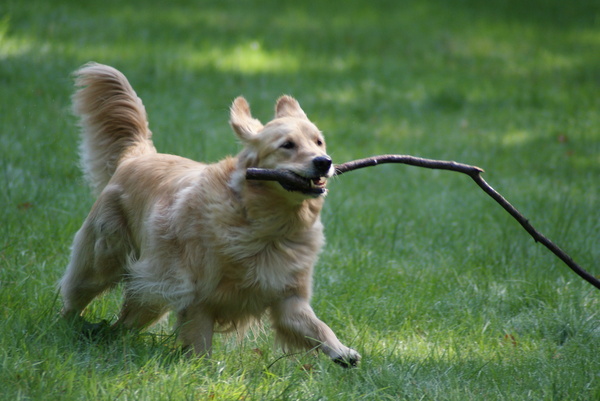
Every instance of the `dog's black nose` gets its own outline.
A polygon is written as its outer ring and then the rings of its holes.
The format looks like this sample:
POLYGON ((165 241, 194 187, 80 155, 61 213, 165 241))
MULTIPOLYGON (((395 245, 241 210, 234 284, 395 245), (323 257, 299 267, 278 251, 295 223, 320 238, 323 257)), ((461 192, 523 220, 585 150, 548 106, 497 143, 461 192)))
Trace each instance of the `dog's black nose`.
POLYGON ((313 164, 318 173, 325 175, 329 170, 332 164, 332 159, 328 156, 318 156, 313 159, 313 164))

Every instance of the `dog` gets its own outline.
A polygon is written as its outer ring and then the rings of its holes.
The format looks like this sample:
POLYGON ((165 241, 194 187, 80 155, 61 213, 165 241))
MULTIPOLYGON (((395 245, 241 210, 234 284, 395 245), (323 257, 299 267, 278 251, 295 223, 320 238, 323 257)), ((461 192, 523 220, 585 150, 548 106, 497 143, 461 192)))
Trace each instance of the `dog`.
POLYGON ((123 74, 109 66, 89 62, 74 73, 77 90, 73 97, 73 108, 81 127, 80 157, 83 171, 98 199, 74 238, 69 265, 59 284, 64 306, 61 314, 68 319, 80 319, 85 307, 97 296, 124 281, 124 302, 114 328, 145 329, 171 311, 176 313, 176 332, 181 345, 193 354, 210 357, 214 332, 235 331, 241 334, 264 315, 270 316, 277 342, 285 349, 319 350, 343 367, 357 366, 360 354, 341 343, 331 329, 316 316, 310 305, 313 269, 325 240, 320 215, 327 191, 326 184, 335 171, 322 134, 308 118, 296 100, 286 94, 277 100, 274 119, 265 125, 252 116, 248 102, 242 97, 235 98, 230 110, 230 124, 244 148, 234 157, 228 157, 214 164, 204 164, 174 155, 158 153, 153 144, 144 105, 123 74), (244 172, 251 167, 289 170, 311 185, 300 188, 285 187, 274 181, 246 181, 244 172))

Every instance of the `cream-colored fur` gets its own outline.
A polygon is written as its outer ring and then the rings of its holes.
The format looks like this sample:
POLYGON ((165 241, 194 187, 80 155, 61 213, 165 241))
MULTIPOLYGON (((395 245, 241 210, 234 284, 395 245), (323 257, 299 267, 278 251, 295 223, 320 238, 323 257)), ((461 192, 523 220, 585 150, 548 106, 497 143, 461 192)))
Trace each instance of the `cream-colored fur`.
POLYGON ((157 153, 152 143, 144 106, 124 76, 112 67, 91 63, 76 71, 76 85, 80 88, 74 96, 74 110, 81 120, 82 136, 80 151, 84 171, 98 198, 74 240, 71 259, 60 285, 64 303, 63 316, 77 317, 95 297, 121 281, 125 282, 124 304, 116 325, 131 328, 142 328, 152 324, 170 310, 178 316, 178 335, 183 344, 201 355, 210 353, 213 331, 234 330, 240 332, 268 311, 279 342, 286 348, 319 349, 343 366, 357 365, 360 355, 340 342, 330 328, 316 317, 310 305, 312 270, 324 241, 320 213, 324 199, 326 179, 333 175, 333 167, 326 151, 322 133, 308 119, 295 99, 285 95, 277 101, 275 119, 264 126, 251 116, 249 105, 243 97, 236 98, 231 108, 230 124, 245 147, 238 155, 213 164, 203 164, 177 156, 157 153), (288 189, 275 182, 246 181, 245 170, 249 167, 286 169, 313 181, 314 192, 288 189))

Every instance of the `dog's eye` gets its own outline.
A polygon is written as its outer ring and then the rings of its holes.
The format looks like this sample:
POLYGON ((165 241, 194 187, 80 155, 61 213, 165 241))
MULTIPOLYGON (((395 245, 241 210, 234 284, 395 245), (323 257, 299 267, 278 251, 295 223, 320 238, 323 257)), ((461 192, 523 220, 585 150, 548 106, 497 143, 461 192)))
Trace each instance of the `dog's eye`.
POLYGON ((323 142, 321 139, 318 139, 316 142, 316 143, 319 147, 323 146, 324 143, 323 142))
POLYGON ((294 149, 296 145, 295 144, 293 141, 285 141, 281 146, 281 148, 288 149, 294 149))

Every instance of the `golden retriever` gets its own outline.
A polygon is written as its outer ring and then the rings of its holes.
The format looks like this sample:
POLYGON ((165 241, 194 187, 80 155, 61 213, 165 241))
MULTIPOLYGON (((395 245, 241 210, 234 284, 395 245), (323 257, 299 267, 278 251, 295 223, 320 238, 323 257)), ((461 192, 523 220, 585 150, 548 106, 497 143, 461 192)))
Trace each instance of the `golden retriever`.
POLYGON ((77 90, 73 98, 75 114, 79 116, 82 133, 80 152, 84 173, 98 197, 83 225, 75 235, 70 262, 59 285, 64 302, 63 316, 77 320, 86 306, 99 294, 124 280, 124 301, 116 327, 140 329, 153 324, 169 311, 177 313, 177 335, 184 347, 199 355, 210 355, 214 331, 236 331, 240 333, 266 313, 270 316, 277 340, 286 349, 318 349, 344 367, 356 366, 361 356, 340 342, 332 330, 316 316, 310 305, 313 267, 324 242, 323 228, 320 218, 327 182, 335 170, 326 151, 323 135, 309 119, 294 98, 284 95, 277 101, 275 118, 264 126, 252 116, 247 101, 242 97, 235 98, 230 111, 230 124, 244 147, 239 154, 214 164, 204 164, 177 156, 158 153, 153 145, 144 106, 124 75, 111 67, 90 62, 75 72, 77 90), (245 180, 245 171, 250 167, 290 170, 312 184, 307 188, 284 187, 276 182, 245 180))

